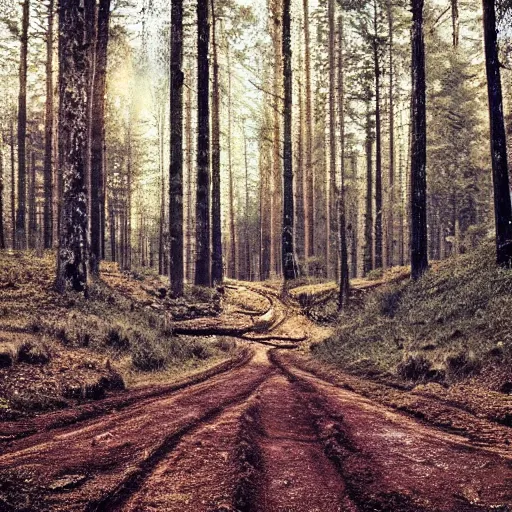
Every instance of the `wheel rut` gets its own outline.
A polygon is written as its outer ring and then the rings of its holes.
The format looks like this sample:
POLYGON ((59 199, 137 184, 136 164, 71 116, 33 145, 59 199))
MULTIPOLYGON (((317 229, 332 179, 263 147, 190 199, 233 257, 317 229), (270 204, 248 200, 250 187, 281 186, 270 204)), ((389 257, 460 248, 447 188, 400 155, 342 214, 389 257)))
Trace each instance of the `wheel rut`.
POLYGON ((124 502, 127 494, 138 488, 164 456, 174 449, 182 437, 204 423, 218 416, 224 408, 245 401, 273 370, 270 366, 261 364, 256 358, 249 365, 218 376, 209 381, 184 390, 176 395, 139 403, 107 417, 82 423, 78 429, 74 426, 47 433, 14 443, 10 452, 0 456, 0 480, 2 484, 0 497, 6 502, 5 510, 17 510, 17 504, 9 508, 9 503, 15 503, 19 493, 23 492, 25 504, 23 510, 51 511, 94 510, 110 510, 124 502))
POLYGON ((315 418, 316 430, 324 445, 325 452, 336 465, 346 484, 349 496, 361 511, 417 512, 469 512, 499 510, 509 512, 512 504, 512 454, 475 446, 465 438, 433 428, 354 393, 334 386, 292 366, 288 365, 273 352, 271 356, 276 363, 301 390, 310 414, 315 418))

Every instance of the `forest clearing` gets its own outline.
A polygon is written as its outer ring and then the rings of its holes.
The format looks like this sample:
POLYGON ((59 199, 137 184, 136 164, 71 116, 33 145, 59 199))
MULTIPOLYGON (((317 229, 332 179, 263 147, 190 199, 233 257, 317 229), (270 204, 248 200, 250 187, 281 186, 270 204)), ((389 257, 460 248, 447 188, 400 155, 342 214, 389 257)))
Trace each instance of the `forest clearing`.
POLYGON ((512 512, 512 165, 512 2, 503 0, 0 0, 0 512, 136 511, 225 512, 512 512))

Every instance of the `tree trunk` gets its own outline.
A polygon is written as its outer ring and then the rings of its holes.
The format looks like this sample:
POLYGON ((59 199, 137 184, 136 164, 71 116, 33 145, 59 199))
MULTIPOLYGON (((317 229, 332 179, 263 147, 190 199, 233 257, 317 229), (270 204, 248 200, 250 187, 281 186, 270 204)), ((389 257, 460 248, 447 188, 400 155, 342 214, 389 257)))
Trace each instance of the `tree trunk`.
POLYGON ((338 303, 340 312, 344 306, 348 306, 349 296, 350 290, 347 243, 346 222, 346 201, 345 178, 345 101, 344 78, 344 37, 343 16, 339 17, 339 41, 338 46, 339 50, 338 69, 338 103, 340 130, 341 152, 341 181, 339 207, 340 253, 340 278, 339 299, 338 303))
POLYGON ((313 148, 312 123, 313 123, 312 106, 311 75, 311 67, 310 44, 309 0, 303 0, 304 26, 304 40, 305 48, 304 52, 305 76, 305 180, 305 191, 304 195, 305 213, 305 250, 306 258, 313 257, 315 252, 314 241, 314 217, 315 213, 314 196, 313 148))
MULTIPOLYGON (((358 257, 359 223, 359 195, 357 189, 353 192, 353 202, 351 206, 352 210, 351 215, 351 230, 352 234, 351 239, 351 274, 353 278, 358 277, 358 257)), ((354 182, 357 183, 357 155, 353 154, 351 161, 351 165, 352 167, 351 172, 354 182)))
POLYGON ((382 268, 383 264, 383 233, 382 218, 383 214, 382 210, 383 206, 382 201, 382 138, 381 134, 382 130, 381 125, 381 79, 380 81, 381 70, 379 52, 378 29, 378 14, 377 1, 374 0, 374 32, 373 51, 375 79, 376 135, 376 163, 375 186, 375 200, 376 204, 375 223, 375 268, 382 268))
POLYGON ((452 32, 453 48, 457 48, 459 44, 459 17, 458 0, 451 0, 452 24, 452 32))
POLYGON ((4 224, 4 171, 3 148, 3 142, 0 137, 0 249, 5 249, 6 247, 4 224))
POLYGON ((85 68, 86 56, 84 13, 79 0, 60 0, 59 19, 60 23, 59 34, 59 159, 63 180, 63 199, 61 213, 59 250, 57 256, 57 268, 56 289, 63 294, 69 287, 78 292, 85 291, 87 286, 87 196, 85 171, 87 124, 87 106, 86 97, 83 93, 86 88, 86 72, 85 68))
POLYGON ((53 209, 53 125, 54 119, 53 66, 54 8, 54 0, 49 0, 48 11, 48 25, 46 37, 46 95, 45 118, 45 142, 44 165, 44 210, 43 215, 44 249, 51 249, 53 245, 53 217, 52 213, 53 209))
POLYGON ((133 120, 131 116, 128 121, 127 146, 127 183, 126 206, 126 237, 125 235, 126 243, 125 270, 130 270, 132 263, 132 223, 131 219, 132 215, 132 186, 133 178, 132 174, 133 170, 132 155, 132 124, 133 120))
POLYGON ((116 227, 117 215, 115 204, 115 192, 113 189, 110 195, 109 194, 108 203, 109 212, 110 234, 111 260, 113 262, 117 262, 117 231, 116 227))
POLYGON ((249 183, 248 179, 249 169, 248 158, 247 139, 245 127, 243 131, 244 147, 245 178, 245 202, 244 225, 244 271, 243 278, 247 281, 251 281, 251 253, 250 246, 249 223, 249 183))
POLYGON ((329 188, 327 212, 327 229, 328 237, 326 249, 327 277, 333 277, 336 282, 338 278, 338 228, 336 219, 339 214, 339 209, 336 204, 338 195, 336 180, 336 109, 335 105, 336 101, 335 66, 335 4, 334 0, 328 0, 329 45, 329 188))
POLYGON ((363 269, 364 275, 367 275, 373 268, 373 190, 372 155, 372 147, 373 143, 370 107, 370 100, 368 98, 366 118, 366 140, 365 144, 366 148, 366 162, 367 166, 366 187, 366 200, 365 223, 365 237, 363 269))
POLYGON ((166 202, 164 160, 164 128, 165 108, 162 104, 158 105, 157 125, 159 148, 160 189, 160 206, 159 225, 158 248, 158 267, 160 275, 166 275, 168 271, 165 267, 165 254, 166 220, 166 214, 165 212, 166 202))
MULTIPOLYGON (((192 212, 193 200, 192 202, 193 192, 193 141, 192 118, 192 87, 188 85, 186 99, 186 118, 185 122, 186 136, 186 144, 187 152, 186 156, 187 176, 187 228, 186 233, 187 241, 186 245, 187 277, 187 282, 192 282, 194 278, 193 267, 193 236, 194 226, 192 212)), ((191 82, 192 76, 192 65, 188 66, 188 77, 191 82)))
POLYGON ((229 184, 229 221, 230 243, 230 261, 229 265, 231 278, 235 279, 237 275, 236 264, 237 260, 236 247, 235 211, 234 184, 232 158, 232 86, 231 63, 231 56, 229 48, 227 49, 228 95, 228 162, 229 184))
POLYGON ((14 123, 11 117, 10 124, 10 150, 11 156, 10 160, 11 166, 11 218, 12 240, 12 249, 14 250, 16 247, 16 195, 15 164, 14 133, 14 123))
POLYGON ((274 72, 273 87, 274 113, 273 156, 273 185, 271 215, 271 272, 279 275, 281 268, 279 257, 280 235, 282 226, 281 222, 282 208, 283 204, 282 199, 282 177, 281 156, 280 152, 281 148, 281 117, 280 113, 282 108, 281 93, 282 95, 282 40, 281 13, 282 0, 272 0, 273 33, 274 72))
POLYGON ((24 0, 22 7, 23 13, 22 20, 21 43, 19 73, 19 82, 20 86, 19 90, 18 113, 18 205, 16 217, 16 229, 17 233, 16 238, 18 249, 25 249, 27 244, 26 233, 26 205, 27 183, 26 156, 27 109, 27 66, 28 44, 29 14, 29 0, 24 0))
POLYGON ((291 32, 290 0, 283 0, 282 46, 283 50, 283 74, 284 96, 284 142, 283 153, 284 157, 283 176, 283 217, 282 240, 282 266, 285 281, 296 278, 296 268, 294 254, 294 227, 293 168, 292 131, 292 65, 291 32))
POLYGON ((219 70, 217 40, 216 37, 216 26, 215 5, 214 0, 211 0, 212 24, 213 77, 212 90, 212 215, 212 283, 214 286, 222 283, 223 279, 223 264, 221 200, 221 171, 220 167, 221 163, 220 134, 220 110, 219 70))
POLYGON ((95 66, 92 105, 91 177, 90 206, 91 217, 90 222, 90 267, 93 274, 99 274, 99 264, 104 252, 105 194, 106 188, 105 163, 105 104, 107 64, 110 12, 110 6, 111 0, 99 0, 97 34, 95 58, 95 66))
POLYGON ((483 0, 483 16, 488 94, 490 125, 491 152, 493 175, 495 224, 496 228, 496 254, 497 264, 508 267, 512 266, 512 211, 508 170, 506 138, 504 123, 500 68, 498 53, 495 6, 493 0, 483 0))
POLYGON ((37 236, 37 225, 36 202, 36 170, 35 153, 32 151, 30 165, 27 166, 30 171, 29 177, 28 198, 28 232, 29 248, 34 249, 36 248, 37 236))
POLYGON ((388 220, 387 266, 392 267, 395 263, 395 226, 394 221, 395 199, 395 136, 394 81, 394 36, 394 25, 392 1, 388 0, 387 7, 389 38, 389 169, 388 220))
POLYGON ((198 52, 197 56, 198 62, 198 126, 197 159, 197 189, 196 212, 196 256, 195 285, 210 286, 211 282, 210 257, 210 173, 209 169, 210 151, 209 106, 209 61, 208 57, 209 47, 209 12, 208 0, 198 0, 197 7, 198 52))
POLYGON ((169 180, 170 184, 169 215, 170 243, 170 276, 171 294, 174 298, 183 296, 184 282, 183 247, 183 93, 184 75, 182 70, 183 60, 183 0, 174 0, 171 6, 171 35, 170 94, 170 119, 172 120, 170 128, 170 171, 169 180))
POLYGON ((418 279, 428 268, 427 210, 426 156, 426 95, 425 72, 425 53, 423 29, 423 14, 424 0, 411 0, 413 17, 412 24, 412 130, 411 153, 411 271, 413 279, 418 279))
MULTIPOLYGON (((303 89, 301 72, 299 71, 298 76, 298 108, 299 112, 297 124, 298 124, 296 154, 297 152, 297 161, 295 185, 295 241, 296 253, 299 260, 303 262, 305 258, 305 216, 304 193, 304 177, 305 173, 304 164, 304 106, 303 89)), ((299 69, 302 70, 302 53, 300 50, 299 55, 299 69)))

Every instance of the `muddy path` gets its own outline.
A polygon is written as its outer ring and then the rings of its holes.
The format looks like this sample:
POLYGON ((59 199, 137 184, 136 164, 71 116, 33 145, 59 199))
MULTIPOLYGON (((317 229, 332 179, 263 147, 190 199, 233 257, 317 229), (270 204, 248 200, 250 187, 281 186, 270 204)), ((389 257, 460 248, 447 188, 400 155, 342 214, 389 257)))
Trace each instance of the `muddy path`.
MULTIPOLYGON (((9 435, 0 446, 0 511, 59 511, 306 512, 437 512, 512 511, 512 450, 505 441, 511 430, 501 425, 499 441, 483 443, 401 411, 391 405, 333 383, 300 365, 299 356, 287 357, 288 351, 251 340, 248 351, 239 360, 177 386, 151 388, 98 404, 92 413, 76 410, 73 419, 40 416, 34 423, 4 426, 9 435)), ((287 321, 311 337, 319 334, 281 303, 275 308, 285 312, 260 334, 278 338, 269 343, 279 346, 287 321)), ((477 417, 467 416, 464 421, 471 423, 477 417)))

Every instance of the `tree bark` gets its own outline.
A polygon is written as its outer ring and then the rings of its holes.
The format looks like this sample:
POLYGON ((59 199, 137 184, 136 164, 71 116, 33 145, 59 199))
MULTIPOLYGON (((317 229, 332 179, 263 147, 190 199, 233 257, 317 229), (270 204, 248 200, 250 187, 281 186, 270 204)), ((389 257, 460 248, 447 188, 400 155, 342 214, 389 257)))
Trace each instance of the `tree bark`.
POLYGON ((63 179, 63 199, 61 211, 60 234, 60 242, 57 257, 57 268, 56 289, 62 293, 70 288, 77 292, 86 291, 87 285, 87 198, 85 169, 87 126, 86 78, 86 67, 85 22, 80 0, 59 0, 59 7, 59 162, 63 179))
POLYGON ((364 276, 373 269, 373 187, 372 152, 373 139, 372 132, 372 128, 370 108, 370 100, 368 98, 366 118, 366 140, 365 144, 366 148, 366 162, 367 166, 366 179, 366 200, 365 223, 365 233, 364 237, 365 243, 364 247, 363 268, 364 276))
POLYGON ((394 22, 392 1, 388 0, 387 7, 388 26, 389 36, 389 169, 388 220, 387 267, 392 267, 395 262, 395 228, 394 221, 395 199, 395 114, 394 87, 394 22))
POLYGON ((29 171, 28 180, 28 234, 29 248, 36 249, 37 233, 36 199, 36 170, 35 153, 32 152, 30 161, 27 167, 29 171))
POLYGON ((313 121, 312 108, 311 69, 310 40, 309 0, 303 0, 304 26, 304 42, 305 46, 304 53, 305 75, 305 190, 304 194, 305 214, 305 253, 307 258, 313 257, 315 252, 314 236, 314 217, 315 213, 314 196, 313 146, 312 125, 313 121))
POLYGON ((220 128, 220 102, 219 79, 219 69, 216 27, 217 23, 215 9, 215 0, 211 0, 212 28, 213 75, 212 90, 212 283, 214 286, 222 283, 223 279, 223 259, 222 236, 221 193, 221 167, 220 128))
POLYGON ((426 94, 425 71, 425 51, 423 29, 423 14, 424 0, 411 0, 413 17, 412 22, 412 128, 411 155, 411 271, 413 279, 418 279, 428 268, 427 205, 426 160, 426 94))
POLYGON ((110 12, 110 6, 111 0, 99 0, 97 20, 97 35, 95 57, 95 65, 92 107, 91 173, 90 210, 90 267, 93 274, 99 275, 99 264, 104 252, 105 196, 106 185, 105 166, 105 104, 107 64, 110 12))
POLYGON ((304 179, 305 175, 304 158, 304 105, 303 84, 301 75, 302 65, 302 53, 300 50, 298 62, 299 69, 298 76, 298 120, 296 153, 297 163, 295 177, 295 249, 299 261, 304 262, 305 258, 305 215, 304 192, 304 179))
POLYGON ((4 170, 3 147, 3 141, 0 137, 0 249, 5 249, 6 247, 5 235, 4 222, 4 189, 5 191, 4 182, 4 170))
POLYGON ((338 68, 338 103, 340 130, 340 140, 341 148, 340 155, 341 181, 339 205, 340 254, 340 281, 338 306, 340 311, 348 305, 350 289, 347 244, 346 221, 346 201, 345 178, 345 153, 346 149, 345 138, 345 106, 344 73, 344 36, 343 17, 340 15, 338 32, 339 36, 338 51, 339 51, 338 68))
POLYGON ((229 184, 229 209, 230 253, 230 262, 229 266, 230 270, 230 277, 235 279, 237 275, 236 264, 237 260, 236 247, 235 209, 234 184, 233 175, 232 152, 232 87, 231 64, 231 56, 229 48, 227 49, 228 83, 228 162, 229 184))
POLYGON ((382 145, 381 104, 381 70, 379 52, 378 27, 378 13, 377 0, 374 0, 374 32, 373 49, 375 82, 375 102, 376 114, 375 118, 376 126, 376 162, 375 185, 375 204, 376 208, 375 217, 375 268, 382 268, 383 264, 383 226, 382 219, 383 215, 382 192, 382 145))
POLYGON ((249 223, 249 183, 248 179, 249 171, 248 156, 247 139, 245 127, 243 131, 244 149, 244 157, 245 179, 245 202, 244 225, 244 269, 243 278, 247 281, 251 281, 251 253, 250 246, 249 223))
POLYGON ((282 187, 281 146, 281 115, 282 103, 281 99, 282 89, 282 62, 283 58, 282 49, 282 29, 281 24, 282 10, 281 12, 282 0, 272 0, 272 11, 273 31, 272 35, 274 59, 273 94, 274 120, 273 149, 273 189, 271 199, 272 203, 271 212, 271 272, 277 275, 280 275, 281 265, 279 259, 279 244, 281 229, 283 229, 281 221, 283 201, 282 200, 282 187))
POLYGON ((495 224, 496 230, 496 260, 498 265, 508 267, 512 266, 512 210, 508 169, 506 138, 503 111, 503 102, 497 40, 495 7, 493 0, 483 0, 483 15, 485 50, 490 124, 491 153, 493 176, 495 224))
POLYGON ((327 228, 328 238, 326 246, 326 253, 327 275, 337 281, 338 277, 338 228, 336 218, 339 214, 339 209, 337 205, 338 192, 337 188, 336 177, 336 110, 335 106, 336 100, 336 89, 335 78, 336 74, 335 65, 335 4, 334 0, 328 0, 329 45, 329 193, 327 197, 327 228))
POLYGON ((12 249, 14 250, 16 247, 16 191, 15 168, 14 129, 14 122, 11 117, 10 124, 10 146, 11 182, 11 218, 12 240, 12 249))
POLYGON ((285 281, 296 278, 296 267, 294 255, 294 225, 293 168, 292 131, 292 65, 291 32, 290 0, 283 0, 282 44, 283 52, 283 74, 284 96, 284 143, 283 152, 284 156, 283 175, 283 217, 282 240, 282 266, 285 281))
POLYGON ((459 44, 459 17, 458 0, 451 0, 452 24, 452 34, 453 48, 457 48, 459 44))
POLYGON ((208 0, 198 0, 197 7, 197 21, 198 41, 197 45, 198 73, 198 127, 197 160, 196 233, 196 257, 195 284, 201 286, 211 286, 210 251, 210 172, 209 168, 210 152, 209 105, 209 60, 208 56, 209 48, 209 12, 208 0))
POLYGON ((16 236, 17 248, 21 249, 25 249, 27 245, 26 230, 26 208, 27 180, 26 157, 27 108, 27 68, 29 16, 30 6, 29 0, 24 0, 22 7, 23 14, 22 17, 21 46, 20 53, 19 78, 18 119, 18 204, 16 216, 16 236))
POLYGON ((170 170, 169 181, 170 185, 169 214, 170 244, 170 274, 171 296, 176 297, 182 297, 184 288, 183 235, 183 94, 184 74, 182 69, 183 61, 183 0, 174 0, 171 7, 171 45, 170 84, 170 117, 171 121, 170 132, 170 170))
POLYGON ((53 77, 53 48, 54 26, 54 0, 49 0, 48 11, 48 26, 46 36, 46 95, 45 118, 45 142, 44 165, 44 209, 43 213, 44 249, 51 249, 53 246, 53 138, 54 108, 53 77))

